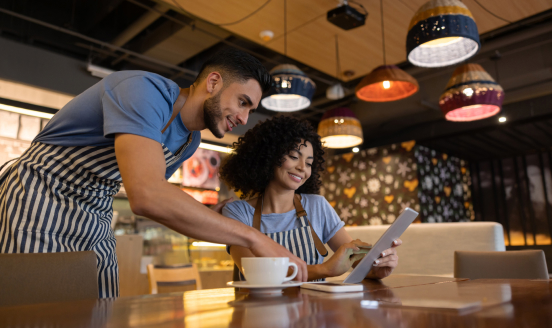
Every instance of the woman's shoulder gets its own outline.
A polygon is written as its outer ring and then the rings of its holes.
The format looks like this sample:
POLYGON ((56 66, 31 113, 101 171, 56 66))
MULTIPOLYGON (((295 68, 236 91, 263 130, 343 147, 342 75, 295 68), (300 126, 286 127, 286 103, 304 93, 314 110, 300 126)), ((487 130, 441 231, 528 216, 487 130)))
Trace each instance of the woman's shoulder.
POLYGON ((326 198, 320 195, 316 194, 301 194, 301 197, 303 201, 304 199, 303 203, 305 203, 310 206, 314 206, 323 205, 327 202, 326 198))
POLYGON ((225 205, 225 208, 234 209, 239 209, 246 210, 253 207, 253 205, 250 205, 250 200, 235 200, 225 205))

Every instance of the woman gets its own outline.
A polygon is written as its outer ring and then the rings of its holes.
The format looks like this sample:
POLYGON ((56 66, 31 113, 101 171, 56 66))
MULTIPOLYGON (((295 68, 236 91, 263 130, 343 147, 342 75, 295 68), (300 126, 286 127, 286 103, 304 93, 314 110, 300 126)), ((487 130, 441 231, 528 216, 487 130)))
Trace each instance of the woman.
MULTIPOLYGON (((362 258, 367 251, 360 248, 369 244, 351 238, 344 228, 344 224, 324 197, 318 195, 321 183, 319 173, 323 170, 324 152, 319 136, 308 122, 284 116, 278 116, 258 124, 250 130, 234 144, 235 152, 225 162, 220 171, 221 178, 230 186, 242 193, 241 198, 249 200, 236 201, 228 204, 223 208, 223 215, 242 222, 258 229, 305 261, 308 266, 308 281, 317 280, 340 275, 349 270, 353 264, 362 258), (329 260, 323 263, 323 257, 327 255, 326 242, 335 253, 329 260)), ((368 274, 368 278, 383 278, 389 275, 398 264, 398 258, 394 247, 401 245, 401 240, 395 240, 393 247, 382 252, 382 257, 374 262, 374 269, 368 274)), ((241 258, 255 256, 247 249, 240 246, 231 246, 229 250, 234 261, 241 270, 241 258)))

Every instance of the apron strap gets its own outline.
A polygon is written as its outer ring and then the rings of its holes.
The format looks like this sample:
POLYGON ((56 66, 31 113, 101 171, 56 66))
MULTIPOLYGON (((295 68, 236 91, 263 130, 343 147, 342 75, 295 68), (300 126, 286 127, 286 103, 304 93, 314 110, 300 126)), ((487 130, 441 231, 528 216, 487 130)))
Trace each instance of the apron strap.
POLYGON ((260 231, 261 220, 262 210, 263 195, 262 194, 257 198, 257 202, 255 208, 253 219, 253 227, 258 230, 260 231))
POLYGON ((314 240, 315 246, 319 253, 324 257, 328 256, 328 252, 324 245, 312 227, 309 220, 306 212, 302 206, 301 201, 301 197, 299 194, 295 194, 294 197, 294 206, 295 204, 297 218, 304 216, 308 223, 314 240))
MULTIPOLYGON (((312 237, 313 237, 315 246, 318 252, 324 257, 328 256, 328 252, 324 245, 312 227, 308 219, 307 214, 303 207, 301 203, 301 196, 298 194, 294 194, 294 204, 296 211, 297 218, 304 217, 308 222, 312 237)), ((253 227, 260 231, 261 220, 263 200, 263 195, 260 195, 257 199, 257 201, 253 218, 253 227)))

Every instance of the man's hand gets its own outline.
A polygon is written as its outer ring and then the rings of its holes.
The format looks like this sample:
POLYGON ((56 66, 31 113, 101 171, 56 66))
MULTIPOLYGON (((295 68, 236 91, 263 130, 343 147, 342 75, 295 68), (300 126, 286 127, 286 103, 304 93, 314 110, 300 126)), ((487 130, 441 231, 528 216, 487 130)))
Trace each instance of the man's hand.
POLYGON ((288 257, 290 262, 295 263, 298 267, 298 271, 297 275, 294 280, 302 282, 306 282, 308 278, 308 274, 307 265, 305 261, 294 255, 284 247, 274 241, 270 238, 263 234, 259 234, 265 237, 259 239, 258 243, 256 243, 249 249, 253 254, 258 257, 288 257))
POLYGON ((231 197, 227 199, 220 202, 214 206, 213 205, 212 210, 220 214, 222 214, 222 210, 226 204, 232 201, 233 201, 233 197, 231 197))

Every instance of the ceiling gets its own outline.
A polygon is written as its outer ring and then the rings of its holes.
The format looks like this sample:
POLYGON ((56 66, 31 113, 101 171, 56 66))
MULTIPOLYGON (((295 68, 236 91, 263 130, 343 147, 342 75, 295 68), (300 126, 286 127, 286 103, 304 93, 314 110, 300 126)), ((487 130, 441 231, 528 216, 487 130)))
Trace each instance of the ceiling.
MULTIPOLYGON (((287 56, 332 76, 336 75, 335 35, 339 39, 340 62, 342 71, 350 70, 355 73, 349 77, 338 76, 346 81, 366 75, 374 68, 383 64, 381 25, 380 2, 375 0, 357 0, 369 13, 365 25, 348 31, 339 28, 327 21, 325 13, 339 5, 341 1, 333 0, 289 0, 287 4, 287 56)), ((284 55, 284 0, 272 0, 256 13, 240 23, 222 26, 228 31, 280 53, 284 55), (271 41, 263 42, 259 35, 262 30, 272 30, 275 36, 271 41)), ((414 14, 427 0, 384 0, 383 4, 384 14, 384 25, 387 63, 396 64, 406 61, 406 39, 410 20, 414 14)), ((267 0, 212 0, 208 1, 186 0, 161 0, 176 11, 193 15, 214 24, 221 24, 238 21, 264 4, 267 0)), ((480 0, 486 9, 510 22, 515 22, 552 8, 552 0, 480 0)), ((509 23, 497 18, 485 10, 474 0, 463 1, 472 13, 481 34, 492 31, 509 23)), ((359 8, 352 0, 349 5, 359 8)))
MULTIPOLYGON (((369 103, 357 100, 352 91, 363 75, 382 63, 379 0, 358 0, 369 12, 366 25, 349 31, 342 30, 327 22, 324 13, 340 4, 335 0, 299 0, 287 1, 288 20, 288 57, 284 55, 283 32, 283 0, 273 0, 255 14, 238 24, 221 26, 215 24, 233 22, 248 15, 264 4, 267 0, 213 0, 207 1, 167 0, 0 0, 0 38, 9 39, 77 59, 85 66, 87 62, 114 70, 138 69, 151 71, 172 79, 184 88, 192 83, 205 58, 225 47, 235 47, 253 54, 269 69, 281 63, 295 63, 317 83, 317 89, 310 108, 288 115, 309 120, 316 126, 325 110, 339 106, 349 106, 362 122, 365 148, 413 139, 432 144, 435 148, 475 159, 454 146, 454 141, 446 142, 475 131, 498 128, 496 117, 468 124, 446 122, 438 107, 438 100, 455 67, 430 69, 414 67, 405 61, 405 40, 410 17, 426 0, 384 0, 387 63, 397 64, 420 82, 420 92, 406 99, 389 103, 369 103), (349 78, 340 77, 349 92, 343 100, 331 101, 325 97, 325 89, 336 82, 335 35, 339 37, 341 71, 353 70, 356 74, 349 78), (274 40, 265 43, 259 37, 259 31, 270 28, 275 34, 274 40)), ((482 49, 470 61, 481 65, 504 87, 506 94, 504 112, 509 118, 507 126, 519 121, 536 120, 552 113, 552 107, 539 100, 552 95, 552 0, 464 0, 477 22, 481 35, 482 49), (485 11, 478 2, 494 14, 514 23, 510 24, 485 11)), ((255 123, 277 113, 260 108, 248 125, 219 143, 230 143, 255 123)), ((480 144, 484 152, 486 144, 471 140, 471 144, 480 144)))

